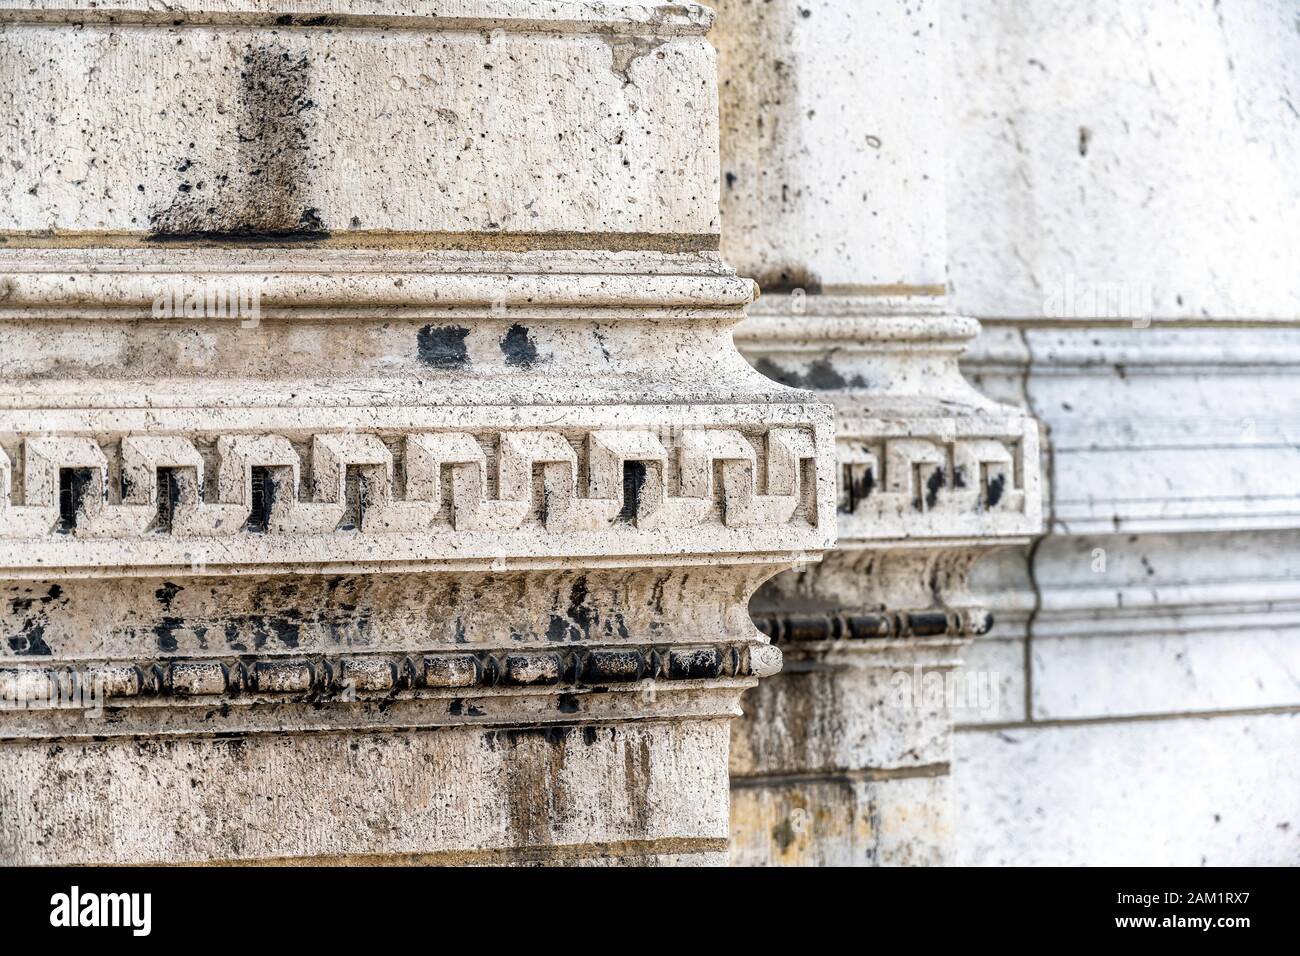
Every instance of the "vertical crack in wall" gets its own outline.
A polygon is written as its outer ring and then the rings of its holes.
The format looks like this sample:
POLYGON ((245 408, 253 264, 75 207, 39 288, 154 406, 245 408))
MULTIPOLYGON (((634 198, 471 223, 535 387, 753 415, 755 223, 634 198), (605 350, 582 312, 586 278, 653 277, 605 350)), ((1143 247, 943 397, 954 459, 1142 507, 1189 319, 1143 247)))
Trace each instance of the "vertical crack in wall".
POLYGON ((1044 508, 1044 531, 1032 541, 1026 558, 1029 583, 1033 597, 1033 603, 1026 621, 1023 658, 1024 682, 1024 722, 1034 723, 1033 702, 1033 648, 1035 627, 1043 604, 1042 589, 1037 576, 1037 559, 1040 546, 1054 533, 1055 517, 1055 483, 1054 478, 1055 452, 1050 425, 1035 405, 1030 388, 1030 378, 1036 357, 1026 329, 1022 327, 1019 331, 1026 358, 1021 381, 1021 390, 1025 407, 1039 424, 1044 508))

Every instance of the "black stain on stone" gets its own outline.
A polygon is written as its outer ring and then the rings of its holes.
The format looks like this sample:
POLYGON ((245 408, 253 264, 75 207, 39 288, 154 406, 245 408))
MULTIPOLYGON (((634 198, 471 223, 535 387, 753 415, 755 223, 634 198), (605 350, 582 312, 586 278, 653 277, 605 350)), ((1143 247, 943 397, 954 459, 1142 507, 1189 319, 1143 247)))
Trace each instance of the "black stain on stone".
POLYGON ((530 336, 529 330, 524 326, 516 323, 511 326, 499 344, 508 365, 527 368, 537 361, 538 357, 537 349, 530 336))
POLYGON ((564 615, 554 614, 550 615, 546 636, 548 640, 556 642, 567 640, 578 641, 591 636, 596 616, 587 603, 588 595, 586 577, 579 577, 571 587, 568 607, 564 615))
POLYGON ((52 656, 52 651, 44 639, 44 635, 46 622, 43 616, 36 618, 28 618, 23 621, 18 634, 8 637, 7 642, 8 647, 15 655, 24 656, 52 656))
POLYGON ((185 588, 171 582, 167 582, 155 591, 155 597, 164 610, 170 610, 174 599, 177 594, 185 588))
POLYGON ((468 364, 468 355, 466 341, 468 329, 457 326, 425 326, 417 332, 417 349, 419 360, 425 364, 435 368, 448 369, 462 368, 468 364))
POLYGON ((580 640, 591 635, 591 631, 594 620, 593 612, 587 603, 588 597, 586 577, 579 577, 571 587, 568 614, 569 619, 574 623, 575 627, 571 636, 573 640, 580 640))
POLYGON ((564 641, 569 629, 569 625, 564 618, 555 614, 551 614, 549 620, 548 627, 546 633, 547 640, 557 642, 564 641))
POLYGON ((448 713, 453 716, 462 716, 477 717, 484 716, 484 711, 472 704, 466 705, 463 700, 459 698, 455 698, 450 703, 448 709, 448 713))
POLYGON ((801 376, 778 365, 765 357, 761 357, 754 363, 754 367, 763 375, 781 384, 793 387, 800 387, 802 381, 801 376))
POLYGON ((821 279, 803 266, 792 266, 776 267, 764 271, 756 278, 761 291, 768 294, 789 294, 799 289, 809 295, 820 294, 822 290, 821 279))
POLYGON ((483 741, 491 750, 496 750, 499 744, 503 744, 505 750, 514 749, 526 741, 539 739, 554 746, 564 745, 576 728, 569 725, 550 725, 552 726, 516 728, 501 730, 489 730, 483 734, 483 741))
POLYGON ((859 496, 864 499, 868 497, 874 488, 875 484, 874 472, 871 467, 867 467, 863 471, 858 489, 859 496))
POLYGON ((558 711, 570 714, 579 712, 580 708, 579 702, 577 696, 573 694, 560 694, 558 700, 558 711))
POLYGON ((275 20, 276 25, 283 26, 315 27, 326 26, 340 26, 345 22, 343 17, 322 15, 309 17, 298 17, 288 14, 278 16, 275 20))
POLYGON ((166 653, 175 652, 178 648, 178 642, 176 638, 176 631, 184 627, 184 622, 182 618, 169 616, 161 619, 158 624, 154 626, 153 631, 156 637, 157 646, 160 651, 166 653))
POLYGON ((85 468, 60 468, 59 473, 59 519, 54 531, 64 534, 70 533, 76 528, 78 516, 84 507, 85 500, 91 489, 93 479, 91 469, 85 468))
POLYGON ((796 840, 796 834, 790 818, 786 818, 772 829, 772 839, 782 853, 786 853, 796 840))
POLYGON ((315 102, 309 96, 311 65, 307 54, 293 51, 278 43, 251 45, 244 52, 240 77, 239 118, 230 147, 204 150, 190 142, 187 154, 174 166, 179 180, 168 203, 150 214, 151 242, 281 243, 318 241, 329 236, 318 209, 306 201, 315 167, 312 152, 315 102))
POLYGON ((299 228, 295 232, 309 234, 315 236, 326 232, 318 209, 314 207, 308 207, 302 211, 299 220, 299 228))
POLYGON ((255 466, 251 467, 251 490, 250 513, 244 529, 253 533, 265 533, 269 530, 270 518, 273 513, 277 491, 277 484, 270 467, 255 466))
POLYGON ((765 356, 754 361, 754 367, 765 376, 781 384, 791 387, 818 390, 834 390, 854 387, 867 388, 867 381, 859 374, 847 379, 827 359, 819 359, 811 363, 804 373, 788 369, 776 364, 765 356))
POLYGON ((819 359, 811 363, 804 377, 806 387, 825 390, 832 389, 842 389, 848 386, 847 380, 824 359, 819 359))
MULTIPOLYGON (((23 619, 17 630, 6 637, 6 645, 12 653, 18 656, 52 656, 52 650, 45 639, 46 628, 49 624, 46 606, 64 597, 61 585, 53 584, 43 596, 15 597, 9 600, 10 610, 15 616, 22 615, 23 619)), ((31 588, 26 588, 25 593, 31 594, 31 588)))
POLYGON ((870 496, 876 484, 872 466, 854 463, 846 463, 843 467, 843 492, 838 509, 839 513, 850 514, 855 512, 859 504, 870 496))
POLYGON ((227 645, 231 650, 242 652, 247 652, 247 647, 242 638, 239 625, 233 621, 227 623, 225 627, 225 637, 227 645))
POLYGON ((565 743, 576 728, 569 726, 551 726, 543 728, 528 728, 506 731, 507 736, 512 744, 529 737, 541 737, 550 745, 561 745, 565 743))
POLYGON ((264 618, 260 616, 253 616, 249 618, 249 622, 252 632, 254 647, 257 651, 264 648, 270 636, 270 632, 268 629, 264 618))
POLYGON ((276 638, 287 647, 295 648, 299 646, 301 628, 299 623, 281 618, 272 618, 268 623, 276 638))

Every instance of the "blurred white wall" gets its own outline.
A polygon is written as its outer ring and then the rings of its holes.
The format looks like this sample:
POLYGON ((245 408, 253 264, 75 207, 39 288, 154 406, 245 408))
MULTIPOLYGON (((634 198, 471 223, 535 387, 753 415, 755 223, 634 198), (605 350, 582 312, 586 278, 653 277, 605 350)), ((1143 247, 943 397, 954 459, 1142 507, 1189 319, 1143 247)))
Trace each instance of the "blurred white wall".
POLYGON ((1300 5, 1293 0, 1089 0, 948 0, 946 105, 948 280, 955 307, 986 325, 963 367, 989 395, 1029 406, 1046 426, 1050 533, 1031 553, 1005 553, 978 572, 999 624, 968 653, 969 667, 995 672, 1003 689, 1002 712, 964 726, 956 741, 956 863, 1093 864, 1300 864, 1300 502, 1300 5))

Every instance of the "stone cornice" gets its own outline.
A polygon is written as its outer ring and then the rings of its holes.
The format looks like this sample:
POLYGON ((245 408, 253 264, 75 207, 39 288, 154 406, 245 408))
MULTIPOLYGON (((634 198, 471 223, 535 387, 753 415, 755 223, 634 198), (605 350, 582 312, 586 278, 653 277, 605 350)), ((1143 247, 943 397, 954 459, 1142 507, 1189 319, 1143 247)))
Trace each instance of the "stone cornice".
POLYGON ((976 392, 962 376, 956 360, 979 324, 948 312, 942 298, 910 296, 813 296, 764 296, 734 334, 738 346, 756 368, 786 384, 812 388, 835 403, 837 419, 840 548, 872 547, 902 541, 976 540, 983 547, 1020 542, 1039 532, 1042 524, 1038 424, 1021 410, 993 402, 976 392))
POLYGON ((706 8, 697 4, 492 0, 0 1, 0 81, 22 127, 0 180, 0 704, 0 815, 18 841, 0 849, 6 862, 126 862, 370 857, 725 862, 727 727, 745 692, 780 669, 782 656, 748 617, 750 596, 778 571, 817 559, 835 540, 833 407, 761 377, 730 339, 756 289, 719 258, 717 71, 706 8))
POLYGON ((1049 429, 1053 460, 1053 533, 1069 535, 1222 532, 1300 527, 1300 497, 1272 477, 1293 470, 1296 460, 1295 359, 1300 350, 1300 334, 1291 329, 1164 328, 1086 329, 1062 327, 1052 320, 1048 326, 1021 330, 994 325, 961 361, 968 373, 1031 405, 1049 429))

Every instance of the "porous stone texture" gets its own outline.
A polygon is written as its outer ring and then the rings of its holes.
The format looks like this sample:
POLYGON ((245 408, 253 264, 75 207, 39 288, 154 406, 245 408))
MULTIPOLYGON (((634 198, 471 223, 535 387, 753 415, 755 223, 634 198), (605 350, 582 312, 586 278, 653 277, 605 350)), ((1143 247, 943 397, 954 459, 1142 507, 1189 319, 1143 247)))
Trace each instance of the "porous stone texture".
POLYGON ((985 394, 1029 408, 1043 423, 1049 533, 1029 552, 1011 552, 977 570, 973 590, 986 595, 997 624, 965 653, 971 667, 998 669, 1008 690, 999 714, 968 716, 956 744, 956 862, 984 864, 1283 865, 1300 862, 1292 757, 1300 743, 1296 580, 1300 551, 1300 511, 1289 476, 1298 466, 1300 305, 1293 239, 1300 231, 1300 100, 1300 25, 1294 4, 1265 0, 1236 4, 1021 4, 960 0, 949 36, 949 79, 965 95, 948 101, 949 159, 948 222, 954 301, 985 324, 962 366, 985 394))
POLYGON ((982 397, 961 375, 957 359, 979 324, 954 313, 946 297, 941 27, 938 4, 721 0, 715 32, 721 77, 723 250, 741 271, 756 276, 765 293, 734 336, 744 356, 775 382, 819 391, 836 405, 839 546, 820 566, 777 577, 756 594, 749 607, 760 628, 784 649, 785 671, 745 700, 745 717, 734 725, 731 764, 733 864, 935 864, 947 861, 952 835, 949 773, 953 721, 971 704, 996 709, 999 685, 987 686, 982 701, 954 681, 964 645, 990 621, 966 587, 973 562, 996 546, 1026 541, 1041 528, 1038 425, 1022 411, 982 397))
POLYGON ((958 732, 955 744, 955 861, 970 865, 1060 865, 1066 861, 1101 866, 1294 866, 1297 859, 1298 780, 1294 761, 1285 758, 1295 752, 1300 716, 1294 713, 1173 718, 1159 721, 1080 723, 1063 726, 1021 726, 993 732, 958 732))
POLYGON ((713 40, 719 52, 723 183, 723 253, 742 275, 753 275, 765 290, 849 291, 862 286, 943 286, 944 269, 943 129, 937 120, 942 104, 943 63, 938 44, 939 4, 925 0, 913 3, 776 0, 719 0, 713 40))
POLYGON ((951 841, 952 812, 947 783, 942 776, 891 775, 879 773, 821 780, 809 777, 796 787, 755 786, 743 780, 731 788, 732 818, 731 861, 735 865, 846 866, 920 866, 941 864, 945 858, 944 849, 951 841))
POLYGON ((952 289, 958 308, 976 316, 1026 318, 1050 317, 1088 320, 1109 315, 1089 300, 1112 289, 1110 318, 1124 319, 1122 294, 1148 305, 1156 317, 1206 321, 1295 320, 1300 289, 1292 248, 1300 223, 1300 196, 1295 188, 1300 146, 1296 131, 1300 77, 1295 4, 1287 0, 1255 0, 1234 4, 1203 0, 1154 5, 1109 0, 1085 5, 1056 0, 1026 6, 1009 0, 955 0, 947 20, 949 166, 948 219, 952 289))
POLYGON ((5 0, 0 17, 6 25, 3 81, 8 104, 44 103, 18 130, 10 128, 4 150, 15 174, 5 178, 6 230, 65 233, 95 231, 97 240, 202 234, 317 235, 364 247, 404 241, 439 248, 438 234, 493 233, 587 233, 587 240, 553 239, 558 248, 609 247, 599 233, 676 235, 693 248, 707 248, 718 229, 718 210, 710 200, 717 180, 714 56, 701 37, 710 17, 701 5, 502 2, 369 3, 338 0, 278 4, 265 0, 177 4, 163 15, 143 0, 121 0, 83 5, 5 0))
POLYGON ((725 863, 728 729, 742 692, 780 669, 781 656, 747 616, 748 597, 778 570, 815 560, 834 540, 834 446, 831 405, 761 377, 737 353, 730 336, 754 290, 718 256, 717 95, 707 9, 694 4, 610 4, 497 0, 395 4, 331 0, 65 4, 0 2, 0 99, 6 110, 0 226, 0 620, 0 860, 22 864, 200 862, 725 863))
POLYGON ((10 825, 32 840, 23 860, 39 864, 109 857, 119 862, 199 862, 219 859, 273 862, 395 857, 394 862, 483 863, 674 854, 726 854, 727 769, 712 756, 726 747, 726 719, 711 720, 492 729, 458 727, 373 734, 264 734, 215 740, 163 737, 120 744, 84 741, 18 749, 9 756, 2 792, 10 825))

